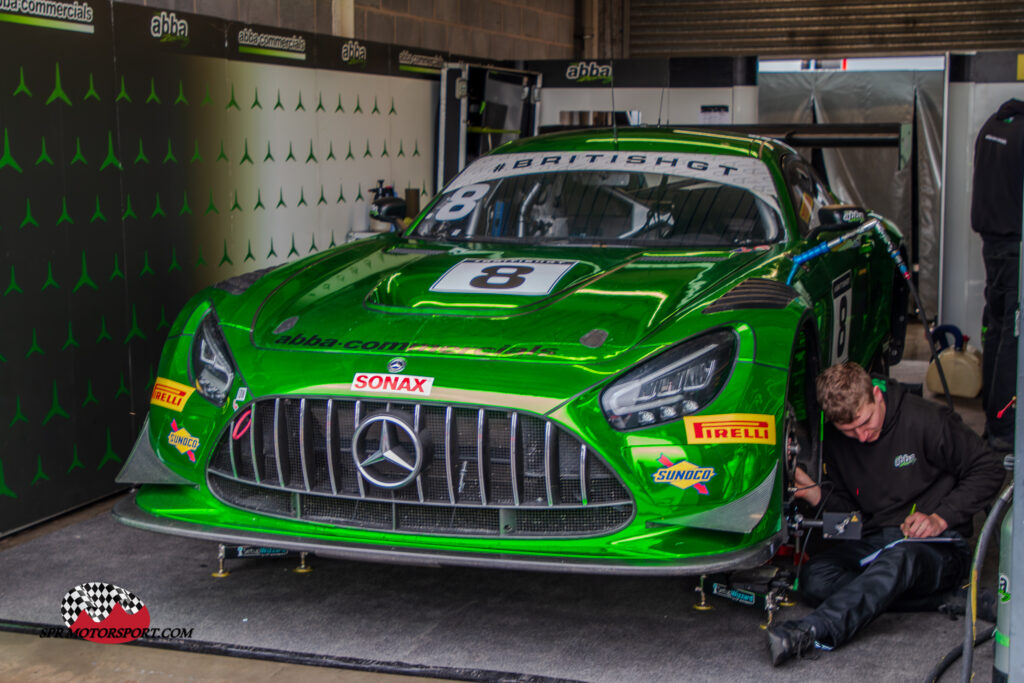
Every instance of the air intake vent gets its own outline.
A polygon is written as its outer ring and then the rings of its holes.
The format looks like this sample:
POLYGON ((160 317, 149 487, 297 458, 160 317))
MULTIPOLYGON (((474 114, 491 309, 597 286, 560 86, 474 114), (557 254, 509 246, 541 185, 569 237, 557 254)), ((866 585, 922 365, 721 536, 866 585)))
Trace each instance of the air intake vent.
POLYGON ((704 309, 704 314, 709 314, 741 309, 781 309, 786 307, 797 295, 796 291, 783 283, 767 279, 753 278, 741 283, 704 309))
MULTIPOLYGON (((211 492, 228 505, 263 514, 345 527, 427 534, 482 536, 581 537, 609 534, 629 523, 634 513, 633 498, 601 456, 563 427, 538 416, 491 407, 303 397, 260 398, 236 415, 223 435, 206 471, 211 492), (382 412, 410 416, 418 437, 433 444, 431 459, 408 485, 385 489, 359 474, 352 450, 354 434, 364 419, 382 412)), ((383 448, 382 436, 366 442, 369 449, 383 448)))

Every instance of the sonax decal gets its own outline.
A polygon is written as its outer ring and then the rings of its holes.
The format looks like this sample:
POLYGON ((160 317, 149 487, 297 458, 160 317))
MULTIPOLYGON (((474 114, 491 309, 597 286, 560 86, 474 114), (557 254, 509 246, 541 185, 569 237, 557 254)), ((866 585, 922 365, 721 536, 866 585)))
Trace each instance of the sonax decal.
POLYGON ((666 456, 661 455, 657 461, 664 466, 653 473, 654 483, 667 483, 683 490, 692 487, 700 494, 707 496, 708 492, 705 483, 715 476, 715 469, 708 467, 701 467, 685 460, 673 464, 666 456))
POLYGON ((765 444, 776 444, 775 420, 772 416, 757 414, 724 414, 707 416, 693 416, 683 417, 689 444, 699 444, 748 443, 765 444))
POLYGON ((200 440, 189 433, 187 429, 178 426, 176 420, 172 420, 171 427, 173 431, 168 436, 168 443, 176 448, 182 454, 187 454, 192 462, 196 462, 196 456, 194 452, 200 445, 200 440))
POLYGON ((151 404, 156 405, 176 411, 181 412, 195 388, 165 378, 159 377, 156 380, 151 398, 151 404))
POLYGON ((353 379, 352 386, 353 390, 383 393, 399 393, 420 396, 427 396, 431 393, 433 378, 381 373, 356 373, 353 379))

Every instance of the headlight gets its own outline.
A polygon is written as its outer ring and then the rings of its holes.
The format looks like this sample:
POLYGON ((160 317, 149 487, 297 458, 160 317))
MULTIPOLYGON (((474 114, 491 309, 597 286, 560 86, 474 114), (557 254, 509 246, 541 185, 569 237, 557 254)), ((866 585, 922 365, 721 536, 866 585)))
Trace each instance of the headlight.
POLYGON ((728 378, 736 356, 737 339, 734 331, 722 329, 695 337, 640 365, 613 383, 602 393, 601 402, 605 416, 614 428, 624 430, 672 421, 696 412, 711 402, 716 397, 728 378))
POLYGON ((224 405, 233 383, 235 372, 227 344, 219 328, 215 315, 211 312, 204 317, 193 339, 191 354, 191 367, 197 390, 206 398, 217 405, 224 405))

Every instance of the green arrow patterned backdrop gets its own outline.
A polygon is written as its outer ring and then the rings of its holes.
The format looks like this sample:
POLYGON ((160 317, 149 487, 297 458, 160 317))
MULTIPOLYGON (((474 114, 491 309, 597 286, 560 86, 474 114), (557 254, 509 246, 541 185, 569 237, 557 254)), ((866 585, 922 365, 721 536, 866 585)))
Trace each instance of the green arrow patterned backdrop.
POLYGON ((362 45, 357 59, 342 62, 341 39, 245 26, 202 17, 122 5, 92 4, 92 21, 27 23, 0 12, 0 131, 0 313, 0 535, 117 490, 113 479, 127 455, 146 412, 157 361, 167 330, 182 304, 200 288, 233 275, 295 259, 345 242, 350 232, 364 230, 370 189, 382 178, 399 191, 416 187, 425 199, 431 192, 437 86, 435 79, 387 76, 371 68, 386 46, 362 45), (303 53, 243 48, 237 37, 246 31, 302 40, 303 53))

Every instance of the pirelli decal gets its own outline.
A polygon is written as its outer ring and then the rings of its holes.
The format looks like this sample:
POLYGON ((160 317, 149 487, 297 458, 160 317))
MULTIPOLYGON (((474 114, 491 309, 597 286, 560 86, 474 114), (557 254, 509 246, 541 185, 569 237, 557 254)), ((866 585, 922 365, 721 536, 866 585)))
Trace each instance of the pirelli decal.
POLYGON ((684 417, 688 444, 718 444, 735 443, 776 444, 776 435, 775 420, 773 416, 758 414, 722 414, 684 417))
POLYGON ((158 377, 155 382, 153 392, 151 398, 151 404, 156 405, 179 412, 183 410, 185 405, 195 388, 162 377, 158 377))

